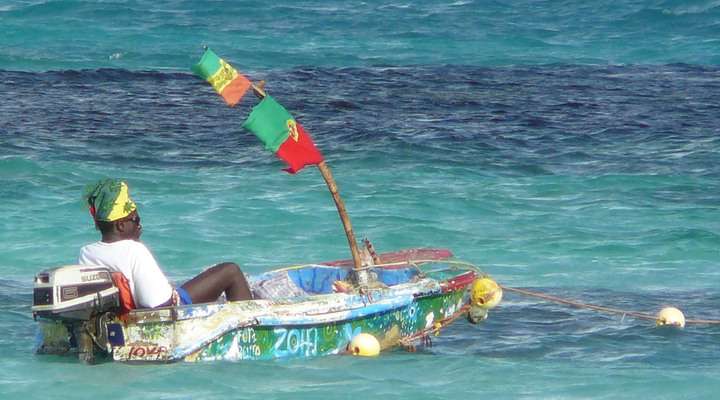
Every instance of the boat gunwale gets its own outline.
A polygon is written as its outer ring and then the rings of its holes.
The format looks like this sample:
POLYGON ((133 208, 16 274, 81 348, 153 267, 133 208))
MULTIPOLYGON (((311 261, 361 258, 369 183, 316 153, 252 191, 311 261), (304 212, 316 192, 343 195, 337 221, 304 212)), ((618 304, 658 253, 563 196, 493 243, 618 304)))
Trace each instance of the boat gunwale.
MULTIPOLYGON (((407 282, 383 288, 368 289, 366 294, 356 293, 324 293, 274 299, 261 299, 245 300, 234 302, 213 302, 133 310, 125 316, 126 323, 144 324, 160 322, 172 322, 212 316, 227 305, 239 304, 248 305, 253 304, 258 307, 257 311, 263 311, 269 307, 276 308, 295 307, 304 304, 318 303, 328 299, 347 298, 346 304, 358 303, 357 307, 350 307, 333 312, 347 312, 357 309, 361 309, 373 303, 373 296, 381 292, 384 298, 392 297, 394 292, 411 291, 413 287, 421 288, 423 283, 437 282, 437 287, 431 290, 412 293, 413 298, 421 298, 430 297, 466 287, 475 279, 484 275, 475 265, 464 261, 444 260, 413 260, 409 262, 382 264, 367 268, 383 268, 388 265, 407 264, 409 268, 428 263, 451 264, 452 268, 432 271, 439 272, 446 270, 461 270, 455 266, 468 267, 463 272, 457 275, 441 280, 425 276, 425 273, 418 268, 424 278, 416 282, 407 282), (204 315, 184 315, 186 310, 193 310, 187 314, 197 312, 204 315)), ((304 267, 325 267, 321 264, 309 264, 302 266, 294 266, 273 270, 265 273, 277 272, 304 267)), ((319 313, 315 315, 321 315, 326 313, 319 313)))

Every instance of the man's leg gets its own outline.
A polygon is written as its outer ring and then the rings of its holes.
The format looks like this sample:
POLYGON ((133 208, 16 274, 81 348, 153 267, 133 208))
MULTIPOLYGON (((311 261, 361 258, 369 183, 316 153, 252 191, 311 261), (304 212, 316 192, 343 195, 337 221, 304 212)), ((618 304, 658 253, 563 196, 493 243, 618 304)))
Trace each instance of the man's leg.
POLYGON ((194 303, 215 302, 224 291, 228 301, 251 300, 252 296, 249 286, 245 278, 238 265, 234 263, 226 262, 212 267, 204 271, 181 286, 186 290, 194 303))

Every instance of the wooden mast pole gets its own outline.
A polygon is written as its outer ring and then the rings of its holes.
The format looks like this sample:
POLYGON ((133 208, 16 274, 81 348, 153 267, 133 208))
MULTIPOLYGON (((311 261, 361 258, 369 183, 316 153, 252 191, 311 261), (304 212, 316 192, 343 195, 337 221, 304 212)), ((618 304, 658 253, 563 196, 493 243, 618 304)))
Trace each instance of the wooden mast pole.
MULTIPOLYGON (((350 219, 342 199, 339 193, 338 188, 330 169, 323 160, 317 166, 326 183, 338 211, 348 241, 354 265, 355 271, 360 271, 362 267, 362 263, 360 253, 350 219)), ((261 81, 256 85, 252 83, 252 89, 257 97, 264 98, 266 94, 264 90, 265 81, 261 81)))
POLYGON ((339 194, 338 189, 330 169, 324 161, 321 161, 317 166, 329 189, 334 201, 342 222, 351 252, 355 270, 358 271, 361 269, 362 265, 360 254, 350 220, 343 201, 339 194))

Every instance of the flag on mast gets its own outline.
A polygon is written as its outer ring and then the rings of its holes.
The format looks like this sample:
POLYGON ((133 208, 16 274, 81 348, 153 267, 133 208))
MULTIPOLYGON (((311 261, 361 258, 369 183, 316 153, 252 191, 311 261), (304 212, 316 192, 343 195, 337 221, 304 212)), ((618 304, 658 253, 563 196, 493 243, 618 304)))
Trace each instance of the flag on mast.
POLYGON ((266 149, 271 151, 288 164, 288 168, 283 170, 295 174, 307 165, 315 165, 325 160, 313 142, 311 138, 300 123, 281 105, 270 96, 266 95, 261 102, 255 106, 242 127, 252 132, 264 143, 266 149))
POLYGON ((193 72, 211 84, 214 89, 225 101, 229 106, 233 107, 240 101, 251 85, 250 81, 243 75, 239 73, 228 63, 224 60, 218 57, 213 51, 207 48, 200 61, 192 67, 193 72))

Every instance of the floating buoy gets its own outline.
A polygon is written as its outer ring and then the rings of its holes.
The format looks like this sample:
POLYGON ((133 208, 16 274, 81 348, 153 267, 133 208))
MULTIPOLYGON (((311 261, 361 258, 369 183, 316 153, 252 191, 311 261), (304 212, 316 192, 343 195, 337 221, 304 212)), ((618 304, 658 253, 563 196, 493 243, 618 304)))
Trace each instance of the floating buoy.
POLYGON ((468 321, 473 324, 477 324, 487 319, 488 315, 488 310, 484 308, 472 305, 469 310, 467 316, 468 321))
POLYGON ((685 326, 685 318, 683 313, 678 309, 674 307, 664 307, 658 314, 656 320, 656 326, 674 326, 682 328, 685 326))
POLYGON ((360 333, 353 338, 348 346, 348 352, 353 355, 358 356, 370 356, 368 357, 377 356, 380 352, 380 346, 379 342, 373 335, 366 333, 360 333))
POLYGON ((476 279, 473 283, 470 294, 472 305, 486 310, 493 308, 499 304, 502 298, 503 294, 502 288, 493 280, 487 277, 476 279))

